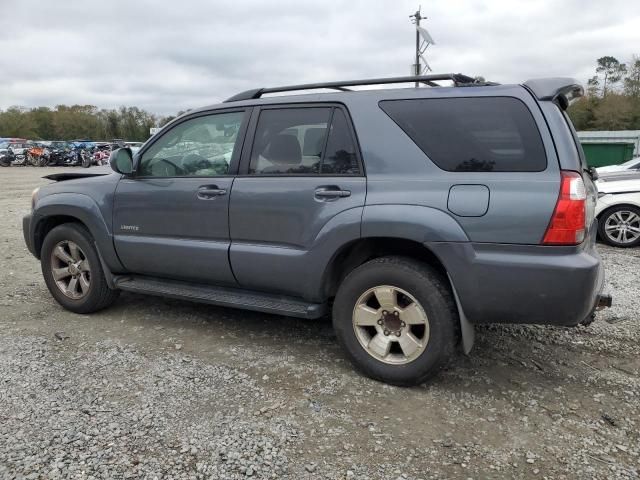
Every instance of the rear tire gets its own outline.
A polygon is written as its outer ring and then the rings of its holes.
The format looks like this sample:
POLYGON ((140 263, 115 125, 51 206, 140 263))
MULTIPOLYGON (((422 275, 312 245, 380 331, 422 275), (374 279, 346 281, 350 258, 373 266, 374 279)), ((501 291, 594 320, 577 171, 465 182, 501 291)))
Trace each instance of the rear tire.
POLYGON ((459 327, 459 316, 447 280, 430 266, 405 257, 383 257, 368 262, 353 270, 342 282, 335 298, 333 309, 333 324, 339 341, 356 368, 371 378, 399 386, 414 386, 424 382, 435 374, 444 366, 454 353, 459 327))
POLYGON ((119 294, 119 290, 113 290, 108 287, 99 257, 95 248, 93 239, 88 231, 82 225, 75 223, 66 223, 56 227, 49 232, 44 240, 41 251, 41 266, 46 285, 56 301, 66 309, 76 313, 91 313, 106 308, 116 300, 119 294))
POLYGON ((601 240, 608 244, 615 247, 626 248, 635 247, 640 245, 640 208, 630 205, 619 205, 610 208, 605 211, 599 216, 598 223, 598 230, 601 240))

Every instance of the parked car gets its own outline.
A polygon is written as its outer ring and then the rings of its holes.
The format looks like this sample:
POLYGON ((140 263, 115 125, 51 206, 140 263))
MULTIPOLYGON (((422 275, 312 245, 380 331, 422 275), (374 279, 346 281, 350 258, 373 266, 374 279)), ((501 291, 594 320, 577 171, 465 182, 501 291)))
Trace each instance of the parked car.
POLYGON ((422 383, 448 361, 459 342, 467 353, 473 342, 473 324, 494 322, 572 325, 591 321, 594 309, 610 305, 611 297, 602 293, 604 270, 595 246, 597 193, 573 127, 564 112, 571 100, 582 95, 582 88, 571 78, 536 79, 520 85, 497 85, 458 74, 448 74, 257 89, 238 94, 224 103, 187 112, 164 127, 134 156, 128 148, 117 149, 109 159, 115 173, 105 176, 60 174, 47 177, 59 181, 36 190, 32 197, 32 212, 23 219, 23 231, 28 248, 41 262, 45 282, 54 298, 70 311, 87 314, 108 307, 123 290, 305 318, 316 318, 332 311, 336 336, 355 366, 370 377, 401 386, 422 383), (432 87, 346 91, 355 86, 419 81, 432 87), (336 93, 264 97, 270 93, 319 89, 337 89, 336 93), (438 81, 451 81, 454 86, 437 86, 438 81))
POLYGON ((618 247, 635 247, 640 245, 640 173, 621 173, 617 175, 608 175, 600 177, 597 182, 598 190, 598 203, 596 209, 596 213, 598 220, 600 238, 607 244, 618 247))
POLYGON ((24 166, 29 165, 29 159, 27 155, 28 150, 34 145, 26 142, 11 141, 7 146, 7 151, 11 159, 10 165, 15 166, 24 166))
POLYGON ((635 172, 640 172, 640 156, 637 156, 628 161, 618 165, 611 165, 597 168, 598 174, 605 174, 622 172, 626 171, 635 172))

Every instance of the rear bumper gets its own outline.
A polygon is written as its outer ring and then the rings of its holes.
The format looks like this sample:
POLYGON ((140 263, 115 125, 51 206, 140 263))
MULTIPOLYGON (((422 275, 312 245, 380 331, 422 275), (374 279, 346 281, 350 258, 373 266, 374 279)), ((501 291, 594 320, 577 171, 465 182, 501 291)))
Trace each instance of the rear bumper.
POLYGON ((576 247, 562 247, 492 244, 454 243, 436 243, 427 245, 441 260, 449 272, 466 317, 473 323, 497 323, 542 324, 573 326, 586 319, 596 309, 604 284, 604 268, 592 238, 587 245, 576 247))

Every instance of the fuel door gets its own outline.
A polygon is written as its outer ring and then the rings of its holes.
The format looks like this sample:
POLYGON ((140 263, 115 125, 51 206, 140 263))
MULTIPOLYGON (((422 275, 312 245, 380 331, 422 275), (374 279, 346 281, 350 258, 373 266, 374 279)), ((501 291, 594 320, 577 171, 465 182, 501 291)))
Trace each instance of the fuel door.
POLYGON ((461 217, 479 217, 484 216, 487 212, 489 207, 490 191, 486 185, 463 184, 465 185, 454 185, 450 188, 448 196, 447 207, 450 212, 461 217))

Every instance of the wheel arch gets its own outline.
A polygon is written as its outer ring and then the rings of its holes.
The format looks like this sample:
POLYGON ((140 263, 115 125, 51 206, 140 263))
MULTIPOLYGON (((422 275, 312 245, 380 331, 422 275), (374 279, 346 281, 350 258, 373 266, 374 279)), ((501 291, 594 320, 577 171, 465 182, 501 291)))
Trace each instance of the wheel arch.
POLYGON ((99 208, 95 201, 87 195, 75 193, 61 193, 43 197, 38 203, 34 212, 34 221, 32 225, 30 234, 33 240, 35 254, 39 259, 44 239, 49 232, 58 225, 65 223, 78 223, 88 230, 93 238, 99 255, 111 271, 124 271, 123 267, 120 262, 114 248, 113 239, 110 229, 105 221, 99 208))
POLYGON ((446 268, 439 258, 426 246, 414 240, 394 237, 367 237, 354 240, 344 245, 335 253, 326 267, 323 276, 323 292, 326 297, 333 297, 339 285, 349 272, 368 261, 385 256, 400 256, 409 257, 428 264, 435 268, 442 276, 447 277, 446 268))
POLYGON ((631 207, 636 209, 640 209, 640 203, 635 203, 632 201, 629 200, 609 205, 602 209, 596 216, 598 220, 605 214, 613 209, 618 208, 631 207))
POLYGON ((471 351, 474 341, 474 329, 467 319, 459 300, 453 281, 441 259, 430 249, 419 241, 395 237, 367 237, 352 241, 340 248, 332 258, 325 270, 323 277, 323 293, 326 298, 334 297, 340 285, 346 276, 353 270, 368 261, 385 256, 400 256, 410 258, 429 265, 440 274, 444 283, 449 286, 459 315, 461 336, 463 351, 467 354, 471 351))

